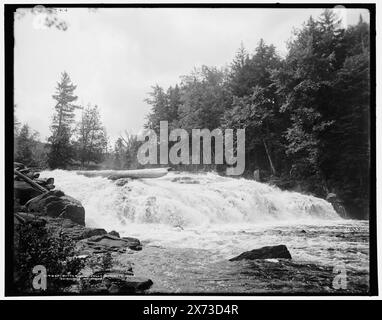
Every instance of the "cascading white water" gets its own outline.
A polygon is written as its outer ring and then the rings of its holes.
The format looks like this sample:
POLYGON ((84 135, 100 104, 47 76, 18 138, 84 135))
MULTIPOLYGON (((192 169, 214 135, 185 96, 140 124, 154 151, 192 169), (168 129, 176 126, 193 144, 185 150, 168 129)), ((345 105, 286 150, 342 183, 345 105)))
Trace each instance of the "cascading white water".
MULTIPOLYGON (((347 260, 348 266, 364 270, 367 268, 368 246, 363 237, 368 231, 367 223, 341 219, 334 210, 331 204, 322 199, 294 192, 282 191, 276 187, 250 180, 225 177, 212 173, 203 174, 170 172, 167 176, 153 179, 130 180, 123 186, 119 186, 113 181, 100 177, 86 177, 70 171, 56 170, 42 172, 41 177, 54 177, 56 188, 81 201, 85 209, 86 226, 103 228, 108 231, 115 230, 123 236, 137 237, 145 244, 147 253, 156 248, 179 255, 176 259, 184 259, 189 254, 200 257, 201 261, 221 261, 251 249, 267 245, 286 244, 294 260, 307 261, 332 265, 335 259, 347 260), (336 236, 350 233, 352 235, 348 240, 336 236), (354 239, 354 228, 358 230, 354 239)), ((152 268, 153 259, 150 255, 147 259, 148 267, 152 268)), ((165 256, 171 261, 172 257, 165 256)))
POLYGON ((174 227, 190 227, 232 224, 257 224, 273 221, 288 221, 320 219, 335 219, 339 218, 330 203, 318 198, 294 192, 282 191, 277 188, 251 180, 222 177, 213 173, 201 174, 177 173, 170 173, 165 177, 153 179, 130 180, 125 186, 118 186, 112 181, 105 178, 97 177, 90 178, 68 171, 57 170, 43 173, 42 176, 51 176, 55 178, 56 188, 61 190, 81 201, 86 211, 86 223, 91 226, 98 225, 120 229, 120 226, 133 223, 144 224, 162 224, 174 227))

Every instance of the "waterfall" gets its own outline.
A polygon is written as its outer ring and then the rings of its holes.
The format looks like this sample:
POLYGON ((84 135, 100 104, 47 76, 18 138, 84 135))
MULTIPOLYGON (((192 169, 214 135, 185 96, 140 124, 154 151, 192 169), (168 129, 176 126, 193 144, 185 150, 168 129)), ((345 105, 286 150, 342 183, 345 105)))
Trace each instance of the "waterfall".
POLYGON ((275 221, 329 220, 340 219, 331 204, 324 200, 319 198, 294 192, 284 191, 272 186, 254 181, 220 176, 214 173, 201 174, 189 173, 170 173, 165 177, 153 179, 130 180, 123 186, 119 186, 113 181, 100 177, 87 177, 79 175, 72 171, 56 170, 43 172, 42 176, 50 176, 55 178, 56 188, 81 201, 85 208, 87 225, 120 228, 125 225, 138 224, 164 225, 180 228, 237 224, 259 224, 275 221))
MULTIPOLYGON (((245 251, 270 245, 286 244, 294 260, 333 265, 334 261, 347 261, 347 267, 359 270, 368 270, 368 243, 363 240, 368 233, 368 222, 340 218, 330 203, 323 199, 295 192, 283 191, 276 187, 243 178, 222 177, 214 173, 181 173, 171 172, 164 177, 152 179, 128 180, 125 185, 119 186, 118 180, 114 181, 101 177, 86 177, 73 171, 56 170, 42 172, 40 177, 54 177, 56 188, 81 201, 85 209, 86 226, 102 228, 109 232, 114 229, 122 236, 129 236, 139 238, 145 247, 134 261, 151 272, 163 264, 175 274, 180 270, 188 270, 189 261, 196 263, 198 272, 204 268, 206 263, 218 263, 229 259, 245 251), (344 234, 349 235, 349 240, 337 236, 344 234), (352 233, 353 228, 359 231, 352 233)), ((216 269, 212 274, 216 277, 216 269)))

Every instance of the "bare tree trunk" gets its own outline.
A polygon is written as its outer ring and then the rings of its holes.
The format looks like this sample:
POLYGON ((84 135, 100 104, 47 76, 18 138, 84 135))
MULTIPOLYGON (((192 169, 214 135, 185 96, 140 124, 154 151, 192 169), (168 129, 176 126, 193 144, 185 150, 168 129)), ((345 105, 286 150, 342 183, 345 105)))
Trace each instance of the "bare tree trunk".
POLYGON ((263 138, 263 142, 266 152, 270 165, 271 169, 273 175, 276 175, 276 171, 273 164, 268 148, 266 143, 264 139, 263 138))

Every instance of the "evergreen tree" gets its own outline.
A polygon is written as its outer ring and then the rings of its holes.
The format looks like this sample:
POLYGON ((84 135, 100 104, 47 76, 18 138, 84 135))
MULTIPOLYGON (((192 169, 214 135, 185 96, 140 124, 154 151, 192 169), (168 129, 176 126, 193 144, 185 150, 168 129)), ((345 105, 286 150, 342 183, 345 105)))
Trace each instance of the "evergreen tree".
POLYGON ((229 85, 230 91, 233 96, 242 97, 246 95, 250 94, 251 88, 255 85, 253 80, 254 74, 251 69, 251 67, 249 55, 242 43, 241 46, 236 54, 234 59, 231 64, 229 76, 229 85))
POLYGON ((73 126, 75 115, 75 110, 79 108, 75 103, 78 97, 73 94, 76 87, 71 81, 69 75, 64 71, 61 76, 60 82, 57 83, 56 92, 52 97, 56 100, 55 111, 51 128, 52 134, 48 140, 51 145, 51 149, 48 155, 48 163, 51 168, 65 168, 70 163, 74 156, 74 152, 71 140, 73 132, 72 126, 73 126))

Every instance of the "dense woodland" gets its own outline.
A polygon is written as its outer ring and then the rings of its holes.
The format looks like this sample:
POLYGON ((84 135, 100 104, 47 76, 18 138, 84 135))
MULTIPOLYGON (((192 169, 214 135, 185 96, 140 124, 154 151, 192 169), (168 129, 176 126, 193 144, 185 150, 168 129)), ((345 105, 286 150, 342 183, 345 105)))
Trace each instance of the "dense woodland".
MULTIPOLYGON (((180 82, 168 88, 155 86, 146 101, 153 108, 147 118, 147 127, 159 132, 159 122, 165 120, 169 122, 169 128, 183 128, 191 133, 191 129, 246 128, 246 177, 253 177, 253 170, 259 170, 264 181, 272 181, 284 188, 300 190, 324 197, 329 193, 336 193, 345 203, 347 209, 353 217, 367 217, 369 197, 370 127, 370 26, 360 18, 358 24, 343 29, 332 11, 327 10, 317 19, 311 18, 299 29, 294 32, 288 44, 288 51, 285 57, 280 56, 273 45, 260 40, 254 52, 249 52, 241 45, 232 62, 225 68, 203 66, 182 77, 180 82)), ((36 133, 26 124, 22 126, 15 120, 15 159, 28 165, 55 168, 92 167, 96 166, 119 169, 138 168, 136 153, 140 144, 136 136, 127 134, 121 136, 110 148, 105 128, 101 121, 98 107, 90 105, 84 107, 76 104, 75 87, 68 74, 63 72, 53 97, 56 102, 51 128, 52 133, 46 144, 39 142, 36 133), (74 121, 76 109, 80 109, 81 116, 78 122, 74 121)), ((184 165, 179 168, 185 170, 203 168, 184 165)), ((214 165, 203 169, 221 169, 214 165)))

